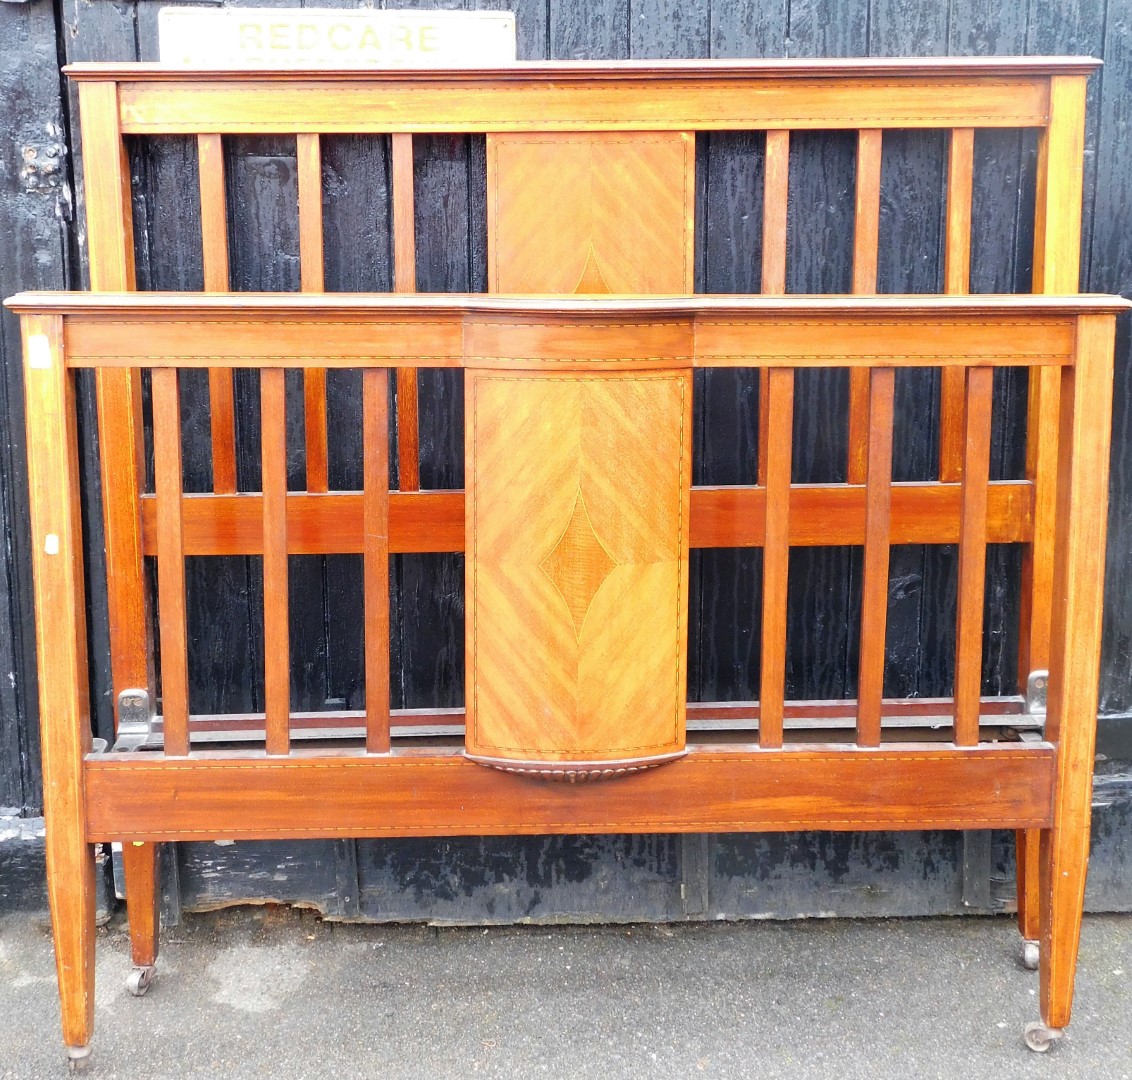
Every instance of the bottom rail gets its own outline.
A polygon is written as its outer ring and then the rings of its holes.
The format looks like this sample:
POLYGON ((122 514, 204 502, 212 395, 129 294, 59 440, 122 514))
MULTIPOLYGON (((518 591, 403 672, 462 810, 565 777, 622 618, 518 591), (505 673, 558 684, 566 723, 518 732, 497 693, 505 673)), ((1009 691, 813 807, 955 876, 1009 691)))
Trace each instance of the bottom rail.
POLYGON ((803 746, 767 751, 748 744, 701 743, 691 745, 686 757, 644 773, 596 783, 575 785, 513 775, 469 762, 460 745, 397 749, 385 756, 331 749, 302 749, 282 758, 231 751, 203 751, 182 759, 148 755, 89 755, 85 762, 86 826, 88 841, 368 837, 565 833, 832 830, 894 830, 1046 827, 1051 821, 1055 750, 1044 742, 990 744, 967 748, 911 743, 875 748, 803 746))

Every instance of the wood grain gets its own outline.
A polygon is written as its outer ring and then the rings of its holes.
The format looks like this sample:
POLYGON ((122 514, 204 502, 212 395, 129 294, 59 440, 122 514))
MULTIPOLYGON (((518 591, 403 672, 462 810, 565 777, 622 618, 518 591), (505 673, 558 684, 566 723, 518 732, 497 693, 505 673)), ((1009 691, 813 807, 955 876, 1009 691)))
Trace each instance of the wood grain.
MULTIPOLYGON (((208 292, 228 292, 230 285, 228 232, 223 145, 220 135, 202 134, 197 137, 201 213, 204 289, 208 292)), ((217 369, 209 371, 209 396, 213 470, 213 490, 218 493, 232 493, 236 491, 235 409, 232 373, 217 369)))
MULTIPOLYGON (((789 130, 772 130, 767 132, 765 150, 762 249, 761 289, 762 295, 783 295, 786 290, 786 257, 789 181, 789 130)), ((767 371, 759 371, 759 413, 756 476, 760 484, 765 484, 768 464, 770 415, 769 410, 769 380, 767 371)))
POLYGON ((791 492, 794 374, 790 369, 769 369, 767 381, 768 431, 768 465, 766 474, 761 649, 761 669, 759 746, 767 749, 781 746, 785 692, 785 677, 791 492))
POLYGON ((363 374, 363 512, 364 540, 363 551, 365 642, 366 748, 370 753, 387 753, 390 745, 390 671, 389 491, 388 432, 388 372, 369 368, 363 374))
MULTIPOLYGON (((397 72, 329 79, 326 73, 212 73, 205 83, 188 72, 128 72, 120 89, 122 129, 131 134, 220 132, 224 134, 317 132, 340 133, 624 130, 859 129, 863 119, 878 127, 1040 127, 1046 123, 1050 64, 1036 72, 938 67, 934 71, 886 66, 875 60, 872 68, 793 71, 789 64, 706 67, 601 64, 572 70, 560 64, 532 64, 488 72, 397 72)), ((82 78, 113 77, 114 69, 93 69, 72 65, 67 71, 82 78)), ((1086 62, 1076 61, 1060 70, 1081 71, 1086 62)))
POLYGON ((284 755, 289 750, 290 674, 290 653, 286 500, 287 496, 285 389, 284 372, 279 368, 261 371, 262 495, 265 687, 267 754, 284 755))
POLYGON ((1051 661, 1046 736, 1058 745, 1052 827, 1042 833, 1041 845, 1041 927, 1040 982, 1042 1020, 1052 1028, 1064 1027, 1070 1019, 1089 851, 1105 559, 1112 392, 1114 323, 1110 316, 1081 319, 1076 367, 1064 375, 1060 400, 1060 424, 1051 661))
MULTIPOLYGON (((261 555, 263 542, 261 498, 253 492, 233 496, 185 495, 183 516, 186 555, 261 555)), ((840 485, 793 485, 791 494, 790 545, 796 547, 864 544, 866 495, 863 488, 840 485)), ((694 548, 762 546, 765 534, 765 488, 733 486, 692 488, 689 545, 694 548)), ((363 549, 362 500, 358 493, 315 495, 291 492, 287 497, 288 549, 291 554, 360 553, 363 549)), ((390 552, 459 552, 464 550, 464 491, 432 491, 390 494, 390 552)), ((892 489, 891 536, 893 544, 956 544, 960 539, 961 491, 960 485, 894 484, 892 489)), ((1031 536, 1031 487, 1028 482, 993 482, 988 489, 988 543, 1022 543, 1031 536)), ((153 496, 141 500, 144 553, 156 555, 156 522, 153 496)))
POLYGON ((162 686, 162 710, 167 754, 183 756, 189 753, 188 653, 183 528, 181 418, 177 369, 168 368, 152 372, 152 394, 157 548, 158 600, 162 686))
POLYGON ((858 690, 857 741, 860 746, 879 746, 881 734, 881 703, 883 692, 889 589, 889 564, 891 537, 891 485, 895 372, 889 369, 876 369, 870 375, 868 405, 868 439, 866 459, 866 509, 858 690))
POLYGON ((747 743, 724 746, 693 746, 686 757, 653 770, 594 785, 555 784, 483 768, 467 760, 459 746, 418 751, 396 750, 388 757, 312 750, 251 763, 202 751, 187 764, 107 757, 88 762, 87 828, 91 838, 161 839, 475 835, 630 832, 831 830, 1013 827, 1041 825, 1049 822, 1053 764, 1050 747, 1000 744, 962 750, 899 743, 875 750, 811 747, 762 752, 747 743), (302 823, 295 821, 294 806, 303 806, 302 823))
POLYGON ((489 273, 489 291, 499 293, 606 294, 690 293, 693 288, 693 238, 695 183, 695 144, 692 132, 670 131, 653 133, 629 132, 582 134, 487 134, 489 273))
POLYGON ((983 625, 986 573, 987 499, 990 459, 993 368, 968 368, 965 409, 966 423, 961 532, 959 558, 959 589, 956 638, 955 697, 955 742, 962 746, 975 745, 979 739, 979 715, 983 660, 983 625))
MULTIPOLYGON (((391 136, 394 270, 394 288, 397 293, 416 293, 415 208, 413 138, 411 134, 399 133, 391 136)), ((419 424, 418 379, 416 369, 406 368, 397 370, 396 383, 399 487, 401 491, 419 491, 419 424)))
MULTIPOLYGON (((946 199, 944 288, 947 294, 963 295, 969 293, 974 148, 974 131, 968 127, 952 130, 949 146, 946 199)), ((939 479, 945 482, 957 482, 962 476, 964 420, 965 380, 960 372, 948 369, 941 373, 940 396, 939 479)))
POLYGON ((85 829, 86 779, 82 759, 91 749, 78 451, 73 377, 64 369, 60 319, 30 316, 23 322, 30 509, 36 619, 48 891, 65 1045, 79 1049, 89 1044, 93 1030, 95 914, 94 856, 85 829))
POLYGON ((683 749, 687 615, 687 532, 691 442, 691 375, 688 371, 569 377, 557 373, 495 373, 470 370, 466 376, 466 459, 471 490, 467 526, 467 561, 468 753, 519 762, 590 762, 657 757, 683 749))
MULTIPOLYGON (((304 292, 320 293, 324 291, 324 259, 321 145, 319 135, 302 133, 296 136, 296 149, 301 287, 304 292)), ((328 488, 326 371, 318 368, 306 368, 304 372, 304 418, 307 491, 324 493, 328 488)))

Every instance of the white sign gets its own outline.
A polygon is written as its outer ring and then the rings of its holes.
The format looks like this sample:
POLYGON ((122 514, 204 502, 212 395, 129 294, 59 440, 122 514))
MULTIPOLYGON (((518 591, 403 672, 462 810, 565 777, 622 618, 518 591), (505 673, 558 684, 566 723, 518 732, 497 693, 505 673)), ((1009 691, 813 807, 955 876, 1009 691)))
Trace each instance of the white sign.
POLYGON ((159 11, 160 60, 164 63, 211 68, 387 68, 491 67, 516 61, 515 16, 510 12, 482 11, 395 11, 270 8, 231 9, 171 7, 159 11))

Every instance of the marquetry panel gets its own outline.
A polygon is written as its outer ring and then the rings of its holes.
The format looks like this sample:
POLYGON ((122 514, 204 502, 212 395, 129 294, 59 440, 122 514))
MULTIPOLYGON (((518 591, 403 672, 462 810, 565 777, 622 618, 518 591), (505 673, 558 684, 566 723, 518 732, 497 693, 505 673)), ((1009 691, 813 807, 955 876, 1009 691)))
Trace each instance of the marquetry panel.
POLYGON ((691 400, 691 371, 574 374, 470 370, 467 375, 467 459, 468 479, 467 558, 468 752, 478 757, 534 768, 540 763, 575 763, 581 775, 603 771, 593 763, 642 763, 681 751, 684 747, 691 400))
POLYGON ((693 246, 695 137, 691 132, 615 132, 589 133, 487 134, 489 291, 571 294, 635 293, 690 293, 693 288, 693 246))

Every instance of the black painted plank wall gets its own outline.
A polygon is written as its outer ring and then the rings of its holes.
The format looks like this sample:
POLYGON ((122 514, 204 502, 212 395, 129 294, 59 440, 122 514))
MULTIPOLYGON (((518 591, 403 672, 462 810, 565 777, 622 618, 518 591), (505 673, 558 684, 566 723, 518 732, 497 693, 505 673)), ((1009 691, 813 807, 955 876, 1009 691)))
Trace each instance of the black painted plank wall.
MULTIPOLYGON (((276 897, 308 901, 343 916, 481 918, 588 916, 612 918, 836 910, 848 912, 960 910, 972 891, 960 868, 982 875, 979 896, 1008 900, 1009 845, 974 845, 938 834, 850 838, 810 834, 776 838, 586 838, 215 847, 183 844, 176 858, 186 903, 265 897, 263 867, 282 867, 276 897), (802 867, 826 866, 803 904, 802 867)), ((380 5, 515 9, 521 58, 953 55, 1081 52, 1105 57, 1105 69, 1091 83, 1082 261, 1084 286, 1132 293, 1132 152, 1126 134, 1132 103, 1132 0, 1046 0, 1004 5, 977 0, 467 0, 380 5)), ((12 130, 0 150, 0 288, 82 285, 85 275, 79 142, 73 91, 59 85, 56 60, 156 58, 158 0, 35 0, 0 7, 0 78, 12 130), (71 154, 61 187, 25 193, 17 176, 19 147, 48 121, 65 127, 71 154)), ((1132 567, 1132 345, 1127 318, 1120 325, 1102 711, 1103 768, 1114 792, 1098 855, 1109 869, 1096 904, 1132 906, 1132 873, 1122 781, 1132 759, 1132 603, 1122 585, 1132 567)), ((39 804, 18 353, 10 317, 0 327, 5 362, 2 408, 12 436, 0 446, 0 509, 10 534, 1 575, 0 688, 0 802, 34 815, 39 804)), ((189 560, 192 704, 193 710, 256 709, 262 698, 262 576, 256 559, 189 560)), ((463 565, 457 556, 402 556, 392 566, 394 705, 445 705, 462 701, 463 565)), ((483 141, 441 136, 417 140, 418 288, 481 291, 486 283, 483 141)), ((293 697, 298 708, 355 707, 362 700, 359 559, 292 559, 293 697)), ((756 133, 718 133, 700 138, 696 281, 703 292, 759 290, 764 139, 756 133)), ((694 554, 689 695, 704 700, 757 696, 761 558, 757 550, 694 554)), ((861 553, 851 548, 795 551, 791 564, 788 689, 798 696, 835 696, 854 692, 861 553)), ((293 290, 299 286, 293 138, 228 140, 233 288, 293 290)), ((791 291, 841 292, 850 286, 855 152, 852 136, 810 132, 793 140, 787 284, 791 291)), ((323 164, 327 289, 345 291, 390 288, 389 154, 384 138, 326 138, 323 164)), ((910 131, 887 137, 882 172, 880 290, 926 292, 941 287, 944 138, 910 131)), ((955 549, 907 546, 893 552, 886 690, 894 694, 944 694, 951 688, 955 549)), ((193 144, 164 138, 131 147, 140 287, 199 289, 202 275, 193 144)), ((979 292, 1029 288, 1035 149, 1033 136, 1002 131, 978 136, 972 287, 979 292)), ((750 482, 755 472, 757 382, 748 372, 717 371, 696 376, 696 482, 750 482)), ((844 478, 846 383, 837 373, 807 373, 800 379, 795 476, 800 481, 844 478)), ((435 372, 421 375, 422 482, 431 488, 460 486, 463 466, 460 374, 435 372)), ((989 556, 984 685, 989 693, 1015 689, 1018 551, 1000 546, 989 556)), ((936 376, 906 375, 900 380, 896 453, 899 478, 932 477, 938 445, 936 376)), ((356 374, 330 377, 331 483, 356 486, 359 416, 356 374)), ((1000 478, 1020 475, 1026 376, 1009 372, 996 383, 993 470, 1000 478)), ((186 487, 210 486, 205 383, 191 377, 185 382, 186 487)), ((96 588, 90 595, 92 684, 100 732, 111 725, 104 600, 96 588)), ((256 376, 239 375, 239 485, 258 486, 256 376)), ((96 581, 102 570, 95 454, 85 454, 89 566, 96 581)), ((303 484, 301 388, 289 384, 289 473, 293 487, 303 484)), ((92 395, 83 387, 83 439, 96 442, 92 395)))

